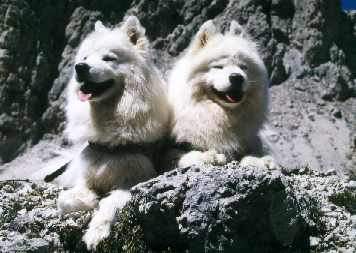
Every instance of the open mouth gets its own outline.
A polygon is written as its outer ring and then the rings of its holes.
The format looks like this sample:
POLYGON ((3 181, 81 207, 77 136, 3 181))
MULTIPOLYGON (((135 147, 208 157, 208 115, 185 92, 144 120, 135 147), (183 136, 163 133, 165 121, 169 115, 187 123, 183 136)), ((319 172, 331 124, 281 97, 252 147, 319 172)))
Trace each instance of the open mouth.
POLYGON ((114 80, 109 80, 104 82, 98 83, 88 81, 84 81, 80 87, 78 94, 79 99, 83 102, 99 96, 114 85, 114 80))
POLYGON ((217 97, 221 100, 227 103, 239 103, 242 99, 244 95, 244 93, 242 89, 232 89, 224 92, 216 90, 215 88, 212 88, 212 90, 217 97))

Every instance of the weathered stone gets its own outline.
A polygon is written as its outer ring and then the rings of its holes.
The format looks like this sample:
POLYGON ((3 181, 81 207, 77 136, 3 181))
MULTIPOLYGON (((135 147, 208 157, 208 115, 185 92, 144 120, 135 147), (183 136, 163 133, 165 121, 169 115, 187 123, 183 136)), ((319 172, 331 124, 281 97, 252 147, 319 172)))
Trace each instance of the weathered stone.
MULTIPOLYGON (((312 249, 316 252, 332 252, 338 249, 356 250, 356 239, 352 232, 352 222, 350 213, 355 213, 354 201, 356 192, 348 187, 348 183, 335 175, 323 176, 314 173, 307 169, 294 171, 287 174, 279 171, 270 171, 259 168, 248 167, 242 168, 233 163, 223 167, 196 167, 174 170, 147 182, 139 184, 131 190, 133 198, 119 215, 109 238, 99 244, 97 252, 284 252, 308 252, 312 249)), ((0 234, 2 238, 0 242, 0 250, 8 252, 31 252, 35 251, 48 252, 59 251, 86 252, 85 246, 81 239, 92 213, 88 212, 78 212, 59 217, 56 210, 55 202, 60 188, 47 184, 40 185, 29 182, 8 181, 0 183, 0 234)))
MULTIPOLYGON (((339 1, 311 0, 279 0, 199 1, 167 0, 99 1, 3 0, 0 4, 0 15, 3 19, 0 25, 0 164, 8 162, 40 140, 45 139, 22 156, 0 168, 0 175, 30 175, 48 160, 58 155, 55 150, 64 143, 54 141, 59 137, 49 138, 47 133, 61 134, 64 124, 65 87, 71 75, 73 58, 82 39, 92 30, 94 22, 98 19, 109 25, 117 25, 126 13, 138 15, 152 43, 154 62, 165 72, 171 65, 175 57, 183 51, 201 24, 211 18, 223 30, 227 29, 231 20, 235 19, 243 25, 258 44, 273 84, 280 84, 271 87, 271 108, 270 121, 274 128, 267 128, 267 136, 274 146, 275 157, 288 168, 283 170, 286 175, 247 168, 242 169, 231 165, 225 168, 195 168, 173 171, 133 189, 134 198, 120 215, 110 239, 100 245, 99 251, 145 252, 151 250, 182 251, 199 252, 234 251, 248 247, 259 253, 259 243, 251 244, 251 240, 262 241, 273 252, 302 252, 309 244, 314 252, 355 251, 355 230, 351 229, 350 213, 355 214, 354 189, 337 176, 350 171, 356 175, 356 142, 354 109, 356 105, 356 12, 342 12, 339 1), (293 168, 307 163, 323 173, 317 175, 305 170, 300 171, 293 168), (305 230, 313 237, 306 238, 305 230), (240 182, 249 182, 249 186, 240 182)), ((91 214, 82 212, 59 219, 55 209, 55 199, 59 189, 49 185, 3 182, 0 186, 0 218, 1 234, 0 251, 35 251, 48 252, 70 250, 78 252, 86 251, 81 238, 91 214)))

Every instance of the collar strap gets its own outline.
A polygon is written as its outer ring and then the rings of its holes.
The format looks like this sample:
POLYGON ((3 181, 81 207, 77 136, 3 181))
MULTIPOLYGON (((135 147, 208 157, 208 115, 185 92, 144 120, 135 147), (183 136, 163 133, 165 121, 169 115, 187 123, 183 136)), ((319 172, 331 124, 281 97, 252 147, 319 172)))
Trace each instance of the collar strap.
POLYGON ((200 151, 207 151, 203 149, 202 148, 195 145, 189 142, 175 142, 174 144, 173 142, 173 147, 180 150, 188 152, 189 151, 195 150, 200 151))
MULTIPOLYGON (((205 149, 204 149, 189 142, 171 142, 171 145, 175 148, 182 151, 187 152, 192 151, 194 150, 204 152, 209 150, 205 149)), ((239 151, 235 151, 227 154, 225 154, 229 160, 241 160, 241 159, 246 153, 239 151)))
POLYGON ((136 152, 145 153, 151 153, 153 149, 152 150, 153 146, 154 146, 158 144, 157 142, 153 143, 131 143, 121 144, 113 146, 111 146, 99 143, 89 141, 87 147, 100 152, 111 153, 123 152, 128 153, 138 153, 136 152))
MULTIPOLYGON (((88 142, 88 146, 85 147, 85 149, 89 148, 100 152, 109 153, 123 152, 132 153, 143 153, 150 156, 154 153, 154 151, 153 147, 158 144, 160 144, 158 142, 152 143, 130 143, 113 146, 110 146, 98 143, 92 142, 88 142)), ((64 173, 68 166, 72 161, 73 160, 71 160, 53 172, 48 175, 45 176, 44 181, 46 182, 50 182, 52 181, 59 176, 64 173)))

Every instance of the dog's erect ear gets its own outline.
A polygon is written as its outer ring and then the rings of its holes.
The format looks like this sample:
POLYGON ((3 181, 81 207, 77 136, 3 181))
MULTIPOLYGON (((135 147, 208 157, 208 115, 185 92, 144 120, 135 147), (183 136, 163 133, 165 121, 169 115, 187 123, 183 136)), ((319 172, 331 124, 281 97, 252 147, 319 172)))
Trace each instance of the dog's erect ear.
POLYGON ((129 17, 125 18, 124 22, 121 28, 126 33, 129 38, 130 42, 139 49, 142 50, 146 49, 148 41, 145 35, 145 29, 141 24, 137 17, 135 16, 127 16, 129 17))
POLYGON ((227 33, 231 33, 230 34, 239 36, 246 37, 247 35, 244 29, 237 21, 233 20, 232 20, 230 24, 229 32, 227 33))
POLYGON ((217 34, 217 30, 212 20, 208 20, 201 26, 195 38, 194 42, 197 49, 205 47, 211 38, 217 34))
POLYGON ((95 24, 94 28, 96 32, 100 32, 108 30, 107 29, 103 24, 102 22, 98 20, 98 21, 95 22, 95 24))

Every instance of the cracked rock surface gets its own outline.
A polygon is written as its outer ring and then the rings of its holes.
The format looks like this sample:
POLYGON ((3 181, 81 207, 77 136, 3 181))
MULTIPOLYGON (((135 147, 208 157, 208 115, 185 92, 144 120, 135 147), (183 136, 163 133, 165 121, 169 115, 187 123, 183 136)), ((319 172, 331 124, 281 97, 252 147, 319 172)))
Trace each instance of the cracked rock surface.
MULTIPOLYGON (((241 168, 233 162, 223 167, 195 167, 173 170, 149 181, 135 186, 131 191, 134 197, 118 215, 118 219, 109 238, 98 245, 97 252, 324 252, 354 252, 356 248, 355 216, 356 212, 356 182, 342 179, 332 171, 325 174, 313 172, 306 168, 289 172, 276 170, 272 171, 251 167, 241 168)), ((0 233, 0 252, 48 252, 59 251, 86 252, 85 246, 81 239, 91 216, 91 212, 78 212, 58 218, 55 202, 59 189, 53 185, 14 181, 2 181, 0 185, 1 206, 0 233)))
POLYGON ((266 171, 255 168, 241 168, 232 163, 224 167, 195 167, 175 170, 132 188, 133 199, 119 215, 109 239, 99 245, 98 252, 238 252, 305 252, 356 252, 356 242, 356 145, 355 111, 356 103, 356 12, 343 12, 339 1, 315 0, 213 0, 156 0, 119 0, 55 1, 45 0, 1 0, 0 5, 0 70, 0 252, 87 252, 81 239, 91 217, 92 212, 78 212, 59 218, 56 209, 56 199, 60 189, 55 185, 21 181, 4 181, 5 179, 26 177, 36 180, 46 175, 47 161, 54 159, 61 163, 77 152, 76 147, 69 147, 61 134, 64 124, 65 88, 71 74, 74 56, 81 41, 93 28, 95 21, 100 19, 107 25, 117 25, 127 13, 137 15, 145 27, 152 46, 152 58, 166 75, 175 58, 187 47, 191 37, 205 20, 212 19, 224 31, 233 18, 243 25, 260 46, 260 51, 271 78, 271 113, 264 134, 274 151, 273 155, 285 167, 280 171, 266 171))

